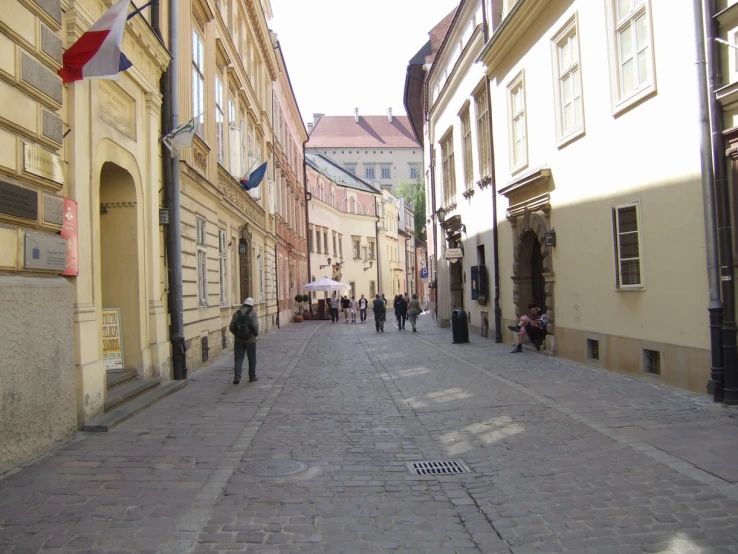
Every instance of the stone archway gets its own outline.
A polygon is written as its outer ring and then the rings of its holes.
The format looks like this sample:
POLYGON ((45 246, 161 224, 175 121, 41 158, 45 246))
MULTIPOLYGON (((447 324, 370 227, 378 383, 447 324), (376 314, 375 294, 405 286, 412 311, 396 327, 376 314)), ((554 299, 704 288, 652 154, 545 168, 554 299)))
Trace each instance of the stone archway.
MULTIPOLYGON (((538 211, 534 212, 526 211, 512 222, 514 229, 513 260, 513 299, 515 306, 517 319, 527 312, 527 304, 533 300, 540 304, 545 313, 549 315, 549 322, 554 323, 553 311, 554 307, 553 290, 554 276, 552 264, 551 247, 546 245, 545 234, 550 228, 547 213, 538 211)), ((549 331, 553 330, 552 326, 549 331)))

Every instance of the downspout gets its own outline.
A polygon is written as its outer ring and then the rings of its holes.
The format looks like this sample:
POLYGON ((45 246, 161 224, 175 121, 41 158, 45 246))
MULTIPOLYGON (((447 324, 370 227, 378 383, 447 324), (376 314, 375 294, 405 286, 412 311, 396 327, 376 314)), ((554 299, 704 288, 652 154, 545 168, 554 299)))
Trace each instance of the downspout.
POLYGON ((275 288, 277 303, 277 308, 276 325, 279 330, 280 327, 280 318, 279 295, 279 286, 278 263, 278 245, 276 241, 274 246, 275 256, 275 288))
MULTIPOLYGON (((723 109, 716 96, 716 91, 721 85, 721 77, 718 57, 717 32, 717 23, 715 19, 715 0, 707 0, 704 4, 704 16, 706 28, 706 56, 708 79, 708 97, 710 121, 710 129, 712 137, 712 162, 715 184, 715 201, 717 212, 718 251, 723 309, 722 320, 723 375, 714 375, 714 399, 729 404, 738 404, 738 349, 735 310, 735 296, 733 246, 731 222, 729 184, 726 173, 725 147, 723 133, 723 109)), ((713 318, 711 313, 711 328, 713 318)))
MULTIPOLYGON (((168 295, 168 309, 170 321, 169 331, 172 356, 172 376, 175 381, 187 379, 186 350, 183 327, 182 272, 181 243, 181 225, 179 163, 178 156, 173 158, 168 148, 161 145, 162 161, 162 175, 164 182, 164 206, 168 208, 171 220, 166 228, 168 295)), ((162 134, 166 134, 178 126, 178 75, 177 60, 178 40, 177 3, 172 1, 169 5, 169 41, 168 48, 172 58, 168 67, 161 77, 160 86, 162 97, 162 134)), ((152 28, 162 42, 163 40, 160 24, 160 0, 155 0, 151 6, 152 28)))
MULTIPOLYGON (((493 249, 494 316, 495 336, 495 343, 503 343, 501 316, 500 297, 499 256, 498 231, 497 198, 495 163, 492 114, 491 91, 490 79, 485 70, 485 85, 487 100, 490 159, 490 170, 492 201, 493 249)), ((482 3, 483 35, 484 44, 487 44, 489 37, 489 23, 487 11, 487 4, 484 0, 482 3)))
MULTIPOLYGON (((438 320, 438 294, 437 281, 438 255, 436 220, 437 216, 436 211, 435 173, 435 146, 432 141, 430 144, 430 178, 431 200, 431 208, 432 210, 431 219, 433 231, 434 259, 433 276, 434 303, 434 315, 436 320, 438 320)), ((429 118, 426 119, 429 125, 429 118)))
MULTIPOLYGON (((303 185, 305 200, 305 229, 306 237, 308 236, 309 228, 309 201, 312 200, 312 196, 308 189, 307 179, 306 154, 306 142, 303 142, 302 148, 303 160, 303 185)), ((309 250, 306 257, 307 257, 308 282, 312 281, 311 257, 309 250)), ((308 305, 311 306, 312 302, 312 294, 308 295, 310 299, 308 305)))
POLYGON ((374 195, 375 219, 375 256, 377 264, 377 288, 374 295, 382 293, 381 282, 380 259, 381 257, 379 251, 380 246, 379 237, 379 220, 380 222, 379 214, 377 206, 377 197, 374 195))

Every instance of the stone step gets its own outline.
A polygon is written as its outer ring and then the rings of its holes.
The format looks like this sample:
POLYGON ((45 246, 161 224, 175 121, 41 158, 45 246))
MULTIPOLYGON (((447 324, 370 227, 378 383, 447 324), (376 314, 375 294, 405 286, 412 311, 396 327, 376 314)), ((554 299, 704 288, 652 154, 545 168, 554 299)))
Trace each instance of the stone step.
POLYGON ((169 381, 145 392, 123 404, 121 404, 106 413, 89 424, 84 426, 82 430, 88 432, 106 432, 126 420, 132 417, 141 411, 151 406, 163 398, 187 386, 188 380, 180 380, 178 381, 169 381))
POLYGON ((123 370, 125 371, 106 372, 106 386, 109 391, 112 388, 128 381, 137 377, 137 370, 123 370))
POLYGON ((117 405, 128 400, 145 391, 158 385, 161 381, 160 376, 155 378, 142 380, 137 379, 128 381, 113 388, 107 391, 105 403, 105 411, 108 411, 117 405))

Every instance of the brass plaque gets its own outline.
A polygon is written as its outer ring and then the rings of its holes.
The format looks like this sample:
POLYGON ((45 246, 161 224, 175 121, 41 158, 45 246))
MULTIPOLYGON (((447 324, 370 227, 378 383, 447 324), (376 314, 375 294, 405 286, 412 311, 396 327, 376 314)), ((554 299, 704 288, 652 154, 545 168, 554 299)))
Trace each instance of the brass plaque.
POLYGON ((119 131, 133 140, 137 139, 136 138, 135 101, 131 98, 117 85, 100 80, 98 87, 99 111, 101 119, 109 125, 119 131))
POLYGON ((65 181, 64 176, 64 162, 60 156, 50 152, 37 145, 23 141, 23 171, 63 185, 65 181))

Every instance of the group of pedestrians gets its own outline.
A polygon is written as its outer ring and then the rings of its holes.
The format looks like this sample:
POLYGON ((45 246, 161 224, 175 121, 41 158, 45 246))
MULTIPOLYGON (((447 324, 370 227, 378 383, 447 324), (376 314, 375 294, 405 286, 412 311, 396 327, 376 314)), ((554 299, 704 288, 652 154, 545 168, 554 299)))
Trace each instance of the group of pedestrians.
POLYGON ((331 320, 334 324, 339 321, 339 310, 344 313, 345 323, 356 323, 356 314, 359 313, 361 322, 366 321, 367 310, 368 306, 368 301, 362 294, 360 299, 356 300, 353 296, 349 299, 347 295, 338 298, 335 292, 329 301, 331 320))
MULTIPOLYGON (((417 332, 417 318, 422 311, 417 295, 413 294, 411 299, 406 293, 403 295, 398 295, 394 298, 393 305, 397 326, 399 331, 405 330, 406 320, 410 321, 413 332, 417 332)), ((375 318, 376 332, 384 332, 384 322, 386 321, 387 301, 385 297, 378 294, 373 303, 373 307, 375 318)))

